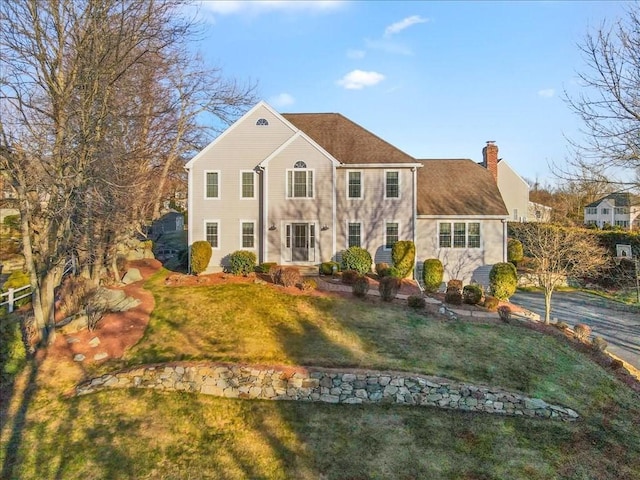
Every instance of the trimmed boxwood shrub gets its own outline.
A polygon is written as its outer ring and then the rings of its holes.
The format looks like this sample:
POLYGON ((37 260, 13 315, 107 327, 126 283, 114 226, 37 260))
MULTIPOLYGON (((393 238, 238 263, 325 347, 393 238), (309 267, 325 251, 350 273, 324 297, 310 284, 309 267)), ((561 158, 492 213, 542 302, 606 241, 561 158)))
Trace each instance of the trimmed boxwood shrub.
POLYGON ((232 274, 237 275, 245 275, 245 276, 254 271, 257 258, 255 253, 247 250, 239 250, 234 252, 230 256, 230 270, 232 274))
POLYGON ((410 275, 413 270, 415 262, 415 251, 416 251, 414 242, 409 240, 405 240, 403 241, 398 241, 393 244, 391 254, 393 265, 397 270, 400 278, 405 278, 410 275))
POLYGON ((342 270, 354 270, 361 274, 367 273, 371 270, 372 258, 369 252, 363 248, 355 246, 353 246, 342 252, 342 270))
POLYGON ((376 263, 375 268, 376 274, 380 277, 388 276, 389 272, 387 271, 390 269, 390 265, 386 262, 376 263))
POLYGON ((322 275, 332 275, 334 272, 334 266, 336 272, 340 271, 340 267, 339 263, 332 261, 328 261, 330 262, 324 262, 320 264, 319 269, 319 273, 322 275))
POLYGON ((257 268, 256 266, 256 271, 259 273, 268 274, 270 271, 272 267, 277 266, 277 262, 262 262, 257 268))
POLYGON ((357 276, 352 285, 352 292, 354 296, 361 298, 365 297, 368 291, 370 286, 369 281, 367 277, 362 275, 357 276))
POLYGON ((480 304, 482 300, 483 294, 483 290, 479 285, 475 284, 470 284, 463 287, 463 300, 465 304, 476 305, 480 304))
POLYGON ((517 272, 515 267, 512 263, 504 262, 494 264, 489 274, 491 292, 493 296, 501 300, 506 300, 515 293, 517 286, 517 272))
POLYGON ((390 302, 396 297, 399 290, 401 286, 401 281, 398 277, 387 276, 380 279, 378 287, 381 299, 386 302, 390 302))
POLYGON ((208 241, 197 241, 192 244, 191 251, 191 271, 196 275, 204 272, 207 268, 212 255, 212 248, 208 241))
POLYGON ((522 261, 524 257, 524 253, 523 244, 517 239, 513 238, 509 238, 507 245, 507 258, 510 263, 517 267, 518 263, 522 261))
POLYGON ((426 292, 434 293, 438 291, 443 280, 444 272, 444 268, 442 263, 439 259, 433 258, 424 261, 423 268, 423 281, 426 292))

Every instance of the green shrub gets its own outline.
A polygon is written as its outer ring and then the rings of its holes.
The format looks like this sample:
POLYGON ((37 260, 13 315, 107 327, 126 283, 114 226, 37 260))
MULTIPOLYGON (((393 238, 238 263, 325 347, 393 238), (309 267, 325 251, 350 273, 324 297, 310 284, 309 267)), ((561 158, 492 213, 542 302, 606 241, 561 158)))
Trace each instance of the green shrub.
MULTIPOLYGON (((30 284, 30 279, 28 273, 24 272, 21 270, 14 270, 9 276, 3 285, 2 291, 7 292, 11 289, 18 289, 22 287, 26 286, 30 284)), ((31 301, 31 297, 27 296, 26 298, 21 299, 17 301, 14 305, 18 307, 29 304, 31 301)), ((17 296, 27 293, 27 290, 18 293, 17 296)))
POLYGON ((299 269, 296 267, 286 267, 281 270, 279 281, 284 287, 289 287, 297 285, 301 280, 299 269))
POLYGON ((255 253, 247 250, 239 250, 232 253, 229 258, 230 264, 230 270, 232 274, 237 275, 245 275, 245 276, 254 271, 257 258, 255 253))
POLYGON ((390 269, 390 265, 386 262, 376 263, 375 268, 376 274, 380 277, 388 276, 389 272, 387 271, 390 269))
POLYGON ((352 285, 352 292, 354 296, 362 298, 366 296, 369 290, 370 285, 367 277, 363 275, 359 275, 354 281, 352 285))
POLYGON ((438 259, 434 258, 425 260, 423 266, 423 282, 426 291, 432 293, 437 292, 443 280, 444 272, 444 268, 442 262, 438 259))
POLYGON ((490 311, 494 312, 495 310, 496 312, 499 305, 499 301, 500 300, 495 297, 491 296, 487 296, 485 299, 484 303, 484 307, 490 311))
POLYGON ((196 275, 204 272, 207 268, 212 255, 212 248, 208 241, 195 241, 191 247, 191 271, 196 275))
POLYGON ((464 286, 463 291, 463 300, 465 304, 476 305, 480 304, 482 302, 483 292, 482 288, 476 284, 472 284, 464 286))
POLYGON ((592 328, 585 324, 577 324, 574 328, 574 336, 579 340, 584 342, 588 339, 592 332, 592 328))
POLYGON ((491 292, 493 296, 494 296, 501 300, 506 300, 515 293, 517 286, 517 272, 515 267, 513 264, 506 262, 496 263, 492 268, 489 275, 491 292))
POLYGON ((410 295, 407 299, 407 303, 409 307, 416 309, 421 309, 425 307, 426 305, 426 301, 423 296, 414 295, 410 295))
POLYGON ((596 351, 603 352, 607 349, 608 345, 608 342, 601 337, 599 336, 595 338, 594 338, 591 344, 591 347, 596 351))
POLYGON ((511 316, 512 311, 510 307, 506 305, 498 306, 497 310, 499 317, 503 322, 508 323, 509 323, 511 316))
POLYGON ((277 262, 262 262, 255 270, 259 273, 268 274, 270 271, 272 267, 277 266, 277 262))
POLYGON ((405 240, 403 241, 398 241, 393 244, 391 255, 394 267, 398 270, 399 278, 405 278, 410 275, 413 270, 415 263, 415 253, 416 251, 414 242, 409 240, 405 240))
POLYGON ((324 262, 320 264, 319 269, 319 273, 322 275, 333 275, 334 271, 334 266, 335 268, 335 272, 339 272, 340 270, 340 266, 337 262, 331 261, 327 262, 324 262))
POLYGON ((20 215, 8 215, 4 218, 3 223, 3 225, 7 227, 12 230, 20 230, 20 215))
POLYGON ((369 252, 361 247, 353 246, 342 252, 342 270, 354 270, 361 274, 367 273, 371 270, 372 258, 369 252))
POLYGON ((355 281, 360 275, 357 271, 353 270, 345 270, 342 274, 341 278, 342 282, 343 283, 347 285, 353 285, 355 281))
POLYGON ((381 299, 386 302, 390 302, 396 297, 399 290, 401 286, 401 281, 398 277, 387 276, 380 279, 378 287, 381 299))
POLYGON ((509 238, 507 244, 507 258, 510 263, 517 267, 518 263, 522 261, 524 257, 524 253, 523 244, 518 240, 514 238, 509 238))

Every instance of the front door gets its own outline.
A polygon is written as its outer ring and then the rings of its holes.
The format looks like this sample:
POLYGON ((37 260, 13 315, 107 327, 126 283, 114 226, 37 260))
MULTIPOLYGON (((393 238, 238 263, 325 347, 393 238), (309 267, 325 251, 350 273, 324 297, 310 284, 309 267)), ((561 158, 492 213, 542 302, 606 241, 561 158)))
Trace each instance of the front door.
POLYGON ((294 223, 292 226, 293 233, 292 252, 292 262, 307 262, 309 259, 309 224, 305 223, 294 223))

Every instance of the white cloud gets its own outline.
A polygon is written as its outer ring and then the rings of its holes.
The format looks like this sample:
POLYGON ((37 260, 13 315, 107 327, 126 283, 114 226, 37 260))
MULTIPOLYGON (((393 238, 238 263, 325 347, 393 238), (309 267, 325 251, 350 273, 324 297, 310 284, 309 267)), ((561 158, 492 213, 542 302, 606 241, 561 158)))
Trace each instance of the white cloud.
POLYGON ((269 104, 277 108, 287 107, 294 104, 295 100, 293 96, 287 93, 281 93, 269 99, 269 104))
POLYGON ((347 51, 347 57, 351 59, 361 59, 365 57, 366 53, 367 52, 363 50, 351 49, 347 51))
POLYGON ((353 70, 347 74, 341 79, 335 82, 346 89, 355 90, 363 89, 365 87, 373 86, 384 80, 385 76, 377 72, 371 71, 353 70))
POLYGON ((538 91, 538 96, 545 98, 550 98, 554 96, 555 94, 555 89, 550 88, 548 89, 543 89, 538 91))
POLYGON ((255 15, 273 11, 287 11, 292 12, 296 11, 303 12, 323 12, 332 11, 341 8, 344 2, 336 0, 302 1, 272 0, 262 0, 260 1, 204 1, 200 3, 201 7, 215 14, 221 15, 244 14, 246 13, 255 15))
POLYGON ((389 37, 398 33, 407 28, 416 24, 425 23, 429 21, 429 20, 418 15, 412 15, 414 16, 407 17, 400 21, 394 23, 390 25, 385 29, 384 36, 388 38, 389 37))

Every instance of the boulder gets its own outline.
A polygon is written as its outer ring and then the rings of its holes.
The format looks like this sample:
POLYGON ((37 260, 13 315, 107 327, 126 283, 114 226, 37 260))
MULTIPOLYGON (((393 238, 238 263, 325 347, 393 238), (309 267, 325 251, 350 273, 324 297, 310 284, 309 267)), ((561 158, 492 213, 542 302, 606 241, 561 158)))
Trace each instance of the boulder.
POLYGON ((122 282, 127 285, 138 281, 142 280, 143 278, 138 268, 129 268, 123 277, 122 282))
POLYGON ((58 329, 59 333, 66 334, 76 333, 83 330, 88 328, 88 319, 87 315, 82 314, 78 315, 72 316, 66 318, 61 321, 56 325, 56 329, 58 329))

